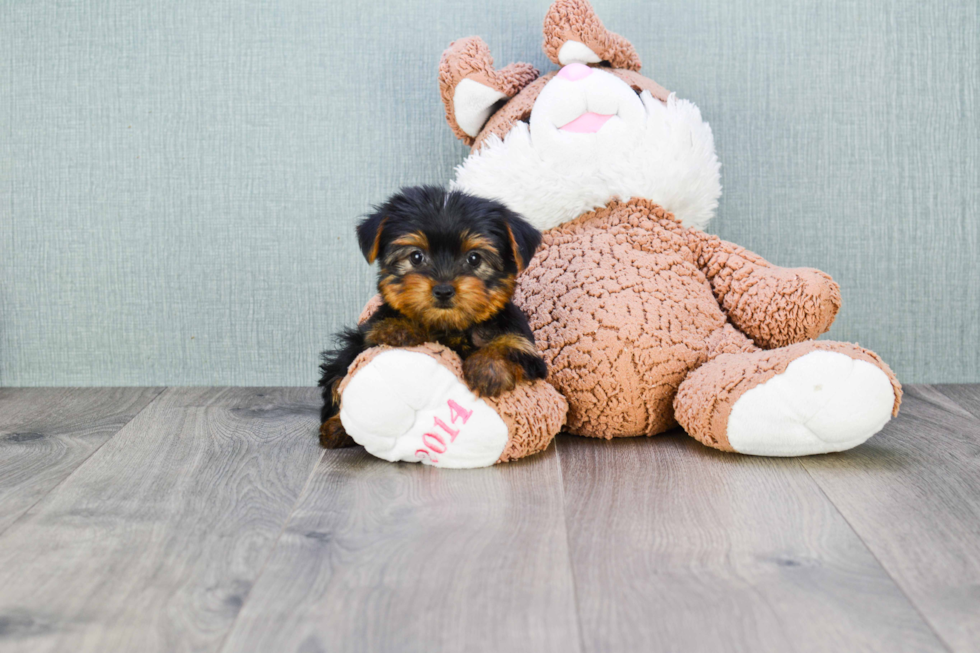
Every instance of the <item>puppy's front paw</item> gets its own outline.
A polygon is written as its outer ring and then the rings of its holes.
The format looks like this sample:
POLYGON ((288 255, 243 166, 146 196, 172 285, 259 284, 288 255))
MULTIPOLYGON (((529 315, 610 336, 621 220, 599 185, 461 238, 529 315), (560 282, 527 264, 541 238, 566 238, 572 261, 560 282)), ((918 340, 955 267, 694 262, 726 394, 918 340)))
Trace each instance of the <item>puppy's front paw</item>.
POLYGON ((340 419, 339 415, 334 415, 326 421, 322 423, 319 435, 319 440, 322 447, 328 449, 333 449, 353 446, 356 444, 353 440, 346 432, 340 419))
POLYGON ((417 324, 407 320, 397 319, 386 319, 373 326, 366 334, 365 341, 369 346, 386 345, 394 347, 408 347, 421 345, 428 341, 428 335, 424 328, 417 324))
POLYGON ((508 359, 489 353, 478 351, 466 359, 463 364, 464 377, 470 389, 481 396, 490 397, 495 397, 514 388, 518 382, 523 379, 523 368, 508 359))
POLYGON ((548 370, 547 365, 543 359, 539 356, 535 355, 536 356, 529 356, 528 360, 524 361, 524 371, 527 378, 534 380, 543 379, 547 378, 548 370))

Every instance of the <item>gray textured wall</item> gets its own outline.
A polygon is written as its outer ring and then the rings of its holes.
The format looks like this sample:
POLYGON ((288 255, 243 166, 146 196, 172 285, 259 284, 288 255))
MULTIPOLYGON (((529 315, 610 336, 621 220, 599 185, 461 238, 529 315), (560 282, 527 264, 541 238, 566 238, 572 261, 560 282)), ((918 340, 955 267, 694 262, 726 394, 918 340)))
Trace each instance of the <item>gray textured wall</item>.
MULTIPOLYGON (((541 51, 540 27, 548 0, 386 2, 81 0, 74 2, 6 0, 0 10, 0 385, 93 384, 313 384, 317 354, 337 327, 352 320, 371 289, 373 275, 356 250, 351 228, 357 216, 402 184, 446 181, 465 152, 446 128, 435 82, 439 54, 453 38, 479 33, 491 46, 499 64, 521 59, 551 70, 541 51)), ((747 0, 593 1, 608 27, 631 38, 654 79, 699 104, 715 131, 726 190, 712 230, 781 264, 816 266, 832 274, 843 288, 844 307, 830 335, 878 350, 906 382, 980 381, 980 163, 980 24, 977 0, 818 2, 747 0)))

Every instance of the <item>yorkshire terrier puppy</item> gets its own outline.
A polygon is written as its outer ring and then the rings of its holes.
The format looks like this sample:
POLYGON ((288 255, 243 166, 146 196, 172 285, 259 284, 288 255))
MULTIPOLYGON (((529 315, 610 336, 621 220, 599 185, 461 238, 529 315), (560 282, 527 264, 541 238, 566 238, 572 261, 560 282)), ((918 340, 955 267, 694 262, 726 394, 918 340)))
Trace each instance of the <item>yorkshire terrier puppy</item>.
POLYGON ((534 339, 525 316, 511 301, 517 275, 533 257, 542 234, 501 203, 433 186, 404 188, 357 225, 359 245, 368 263, 379 261, 378 289, 384 302, 374 315, 356 329, 346 329, 337 335, 338 348, 323 352, 319 386, 324 390, 319 443, 327 449, 354 444, 340 422, 337 388, 354 359, 367 348, 379 345, 406 347, 437 341, 461 356, 466 383, 477 395, 493 397, 514 388, 518 383, 546 378, 547 366, 534 347, 534 339))

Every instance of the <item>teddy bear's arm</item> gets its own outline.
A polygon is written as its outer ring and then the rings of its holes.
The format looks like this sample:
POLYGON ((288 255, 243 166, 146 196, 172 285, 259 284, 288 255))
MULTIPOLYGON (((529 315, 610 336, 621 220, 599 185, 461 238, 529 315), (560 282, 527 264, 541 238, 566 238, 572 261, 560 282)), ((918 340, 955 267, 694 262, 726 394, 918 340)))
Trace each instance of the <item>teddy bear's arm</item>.
POLYGON ((734 244, 692 228, 691 233, 699 266, 707 278, 720 305, 732 323, 759 346, 769 350, 815 338, 829 329, 841 305, 840 287, 827 274, 811 268, 783 268, 771 264, 759 256, 734 244))

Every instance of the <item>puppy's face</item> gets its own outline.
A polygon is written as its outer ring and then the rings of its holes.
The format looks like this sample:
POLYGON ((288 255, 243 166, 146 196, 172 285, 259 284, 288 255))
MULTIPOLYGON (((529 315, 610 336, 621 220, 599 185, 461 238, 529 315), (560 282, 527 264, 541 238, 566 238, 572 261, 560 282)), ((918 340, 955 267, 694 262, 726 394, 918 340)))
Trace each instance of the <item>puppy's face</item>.
POLYGON ((496 202, 434 187, 404 188, 357 227, 362 249, 368 262, 380 261, 379 289, 388 304, 411 319, 438 330, 464 330, 491 317, 502 309, 512 297, 516 276, 530 259, 540 241, 540 234, 515 214, 496 202))
POLYGON ((381 264, 380 289, 386 301, 400 312, 433 328, 464 330, 487 319, 502 309, 513 293, 515 275, 507 270, 499 241, 491 236, 466 228, 450 233, 430 228, 403 233, 393 240, 380 258, 381 264))

